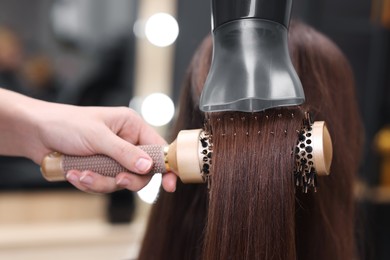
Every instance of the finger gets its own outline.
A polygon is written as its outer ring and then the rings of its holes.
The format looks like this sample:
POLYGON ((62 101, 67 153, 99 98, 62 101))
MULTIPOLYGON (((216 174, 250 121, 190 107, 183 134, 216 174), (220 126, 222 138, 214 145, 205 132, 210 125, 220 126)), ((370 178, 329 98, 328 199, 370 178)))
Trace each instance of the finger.
POLYGON ((107 131, 105 137, 101 141, 96 144, 98 152, 106 155, 112 158, 118 162, 123 166, 129 170, 136 173, 140 174, 144 174, 149 172, 153 164, 152 160, 148 154, 139 148, 121 138, 109 131, 107 131))
POLYGON ((140 175, 124 173, 121 173, 116 176, 116 183, 118 187, 127 189, 133 191, 138 191, 145 187, 150 181, 152 177, 152 175, 140 175))
POLYGON ((78 189, 82 191, 86 191, 87 189, 87 188, 82 186, 79 181, 79 180, 81 176, 81 172, 73 170, 69 171, 68 172, 66 175, 66 178, 69 183, 70 183, 78 189))
POLYGON ((82 191, 92 193, 110 193, 118 190, 122 188, 117 186, 114 178, 109 177, 105 177, 96 173, 90 171, 86 171, 82 172, 72 170, 67 173, 66 177, 69 182, 77 188, 82 191))
POLYGON ((139 143, 140 144, 153 144, 164 145, 167 143, 157 132, 154 128, 149 125, 145 123, 143 123, 142 125, 141 123, 141 128, 139 134, 139 139, 138 137, 139 143))
POLYGON ((170 172, 163 174, 162 181, 162 185, 165 191, 170 192, 175 192, 176 189, 177 177, 174 173, 170 172))
MULTIPOLYGON (((155 129, 144 121, 139 114, 138 114, 134 111, 130 109, 130 114, 131 120, 127 120, 127 124, 123 127, 122 131, 119 132, 119 136, 124 135, 122 136, 126 136, 128 135, 124 133, 128 131, 128 129, 132 129, 134 134, 134 130, 137 135, 136 140, 132 140, 138 144, 143 145, 153 144, 164 145, 166 144, 166 142, 158 133, 155 129)), ((127 141, 132 141, 131 139, 127 141)))

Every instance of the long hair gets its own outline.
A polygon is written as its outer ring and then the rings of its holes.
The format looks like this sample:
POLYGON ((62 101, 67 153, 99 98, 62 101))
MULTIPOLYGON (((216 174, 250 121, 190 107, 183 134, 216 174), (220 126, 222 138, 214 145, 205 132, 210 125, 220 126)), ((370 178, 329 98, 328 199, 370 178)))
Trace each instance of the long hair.
POLYGON ((205 122, 212 133, 213 157, 210 188, 205 185, 183 185, 179 180, 175 194, 162 192, 152 211, 140 254, 139 259, 325 259, 356 259, 354 235, 354 216, 353 181, 358 168, 362 144, 362 128, 356 102, 353 76, 350 66, 341 51, 327 38, 313 29, 300 23, 292 22, 290 26, 289 43, 291 58, 304 87, 307 102, 299 107, 272 109, 258 113, 212 113, 205 115, 198 110, 199 97, 211 62, 212 44, 209 36, 205 39, 195 54, 186 77, 180 102, 180 110, 174 135, 181 129, 201 128, 205 122), (326 121, 332 136, 334 153, 330 177, 319 177, 319 191, 306 194, 294 188, 293 176, 294 166, 293 148, 298 138, 296 130, 301 128, 304 112, 310 112, 315 120, 326 121))

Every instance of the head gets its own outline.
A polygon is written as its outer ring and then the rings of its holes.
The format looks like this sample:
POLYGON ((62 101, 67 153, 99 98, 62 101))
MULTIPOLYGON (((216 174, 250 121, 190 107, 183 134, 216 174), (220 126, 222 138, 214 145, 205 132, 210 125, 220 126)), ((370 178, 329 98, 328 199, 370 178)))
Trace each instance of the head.
POLYGON ((203 185, 179 185, 175 194, 162 194, 153 210, 140 257, 144 259, 158 259, 158 257, 176 259, 352 259, 355 253, 353 229, 354 225, 353 180, 357 170, 360 156, 362 131, 356 103, 353 76, 349 65, 342 53, 329 39, 306 25, 292 22, 289 35, 289 49, 294 66, 304 87, 306 101, 302 106, 273 109, 253 114, 235 112, 202 114, 198 109, 199 99, 210 65, 212 54, 212 42, 210 36, 205 39, 195 54, 189 69, 182 93, 177 129, 202 127, 205 121, 213 136, 214 155, 211 172, 211 184, 209 189, 203 185), (295 161, 291 153, 298 138, 296 130, 300 129, 305 112, 310 112, 315 120, 326 121, 333 139, 334 157, 329 177, 319 177, 319 191, 306 194, 294 188, 293 174, 295 161))

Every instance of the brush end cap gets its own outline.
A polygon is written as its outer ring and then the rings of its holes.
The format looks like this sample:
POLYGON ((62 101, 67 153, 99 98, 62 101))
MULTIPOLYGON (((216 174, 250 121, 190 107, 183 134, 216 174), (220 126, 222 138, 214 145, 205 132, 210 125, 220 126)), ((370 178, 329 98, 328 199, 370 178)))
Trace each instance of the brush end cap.
POLYGON ((178 172, 180 178, 183 183, 205 183, 201 173, 200 154, 199 148, 201 129, 197 129, 195 130, 184 130, 180 132, 177 138, 176 147, 177 164, 178 172))
POLYGON ((324 121, 317 121, 312 125, 313 141, 313 157, 316 170, 318 175, 325 176, 329 175, 333 156, 333 151, 332 140, 328 129, 324 121))
POLYGON ((42 162, 41 167, 40 169, 43 177, 47 180, 52 182, 57 181, 62 181, 66 180, 64 170, 63 172, 62 165, 62 159, 63 155, 57 152, 53 152, 55 153, 51 153, 44 158, 42 162))

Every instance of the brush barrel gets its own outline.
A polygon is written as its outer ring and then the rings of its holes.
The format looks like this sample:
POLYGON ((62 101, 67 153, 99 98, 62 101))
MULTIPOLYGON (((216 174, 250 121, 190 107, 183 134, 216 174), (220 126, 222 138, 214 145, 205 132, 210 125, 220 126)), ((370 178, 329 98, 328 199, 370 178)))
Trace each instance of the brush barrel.
MULTIPOLYGON (((70 170, 86 171, 86 170, 95 172, 104 176, 113 177, 123 172, 132 173, 116 161, 109 157, 104 155, 82 156, 76 156, 64 155, 56 152, 50 154, 44 158, 41 167, 42 174, 47 181, 61 181, 66 180, 65 175, 70 170)), ((160 145, 147 145, 138 147, 147 153, 153 160, 153 166, 149 174, 164 173, 169 170, 165 160, 166 154, 164 151, 165 147, 160 145)))

